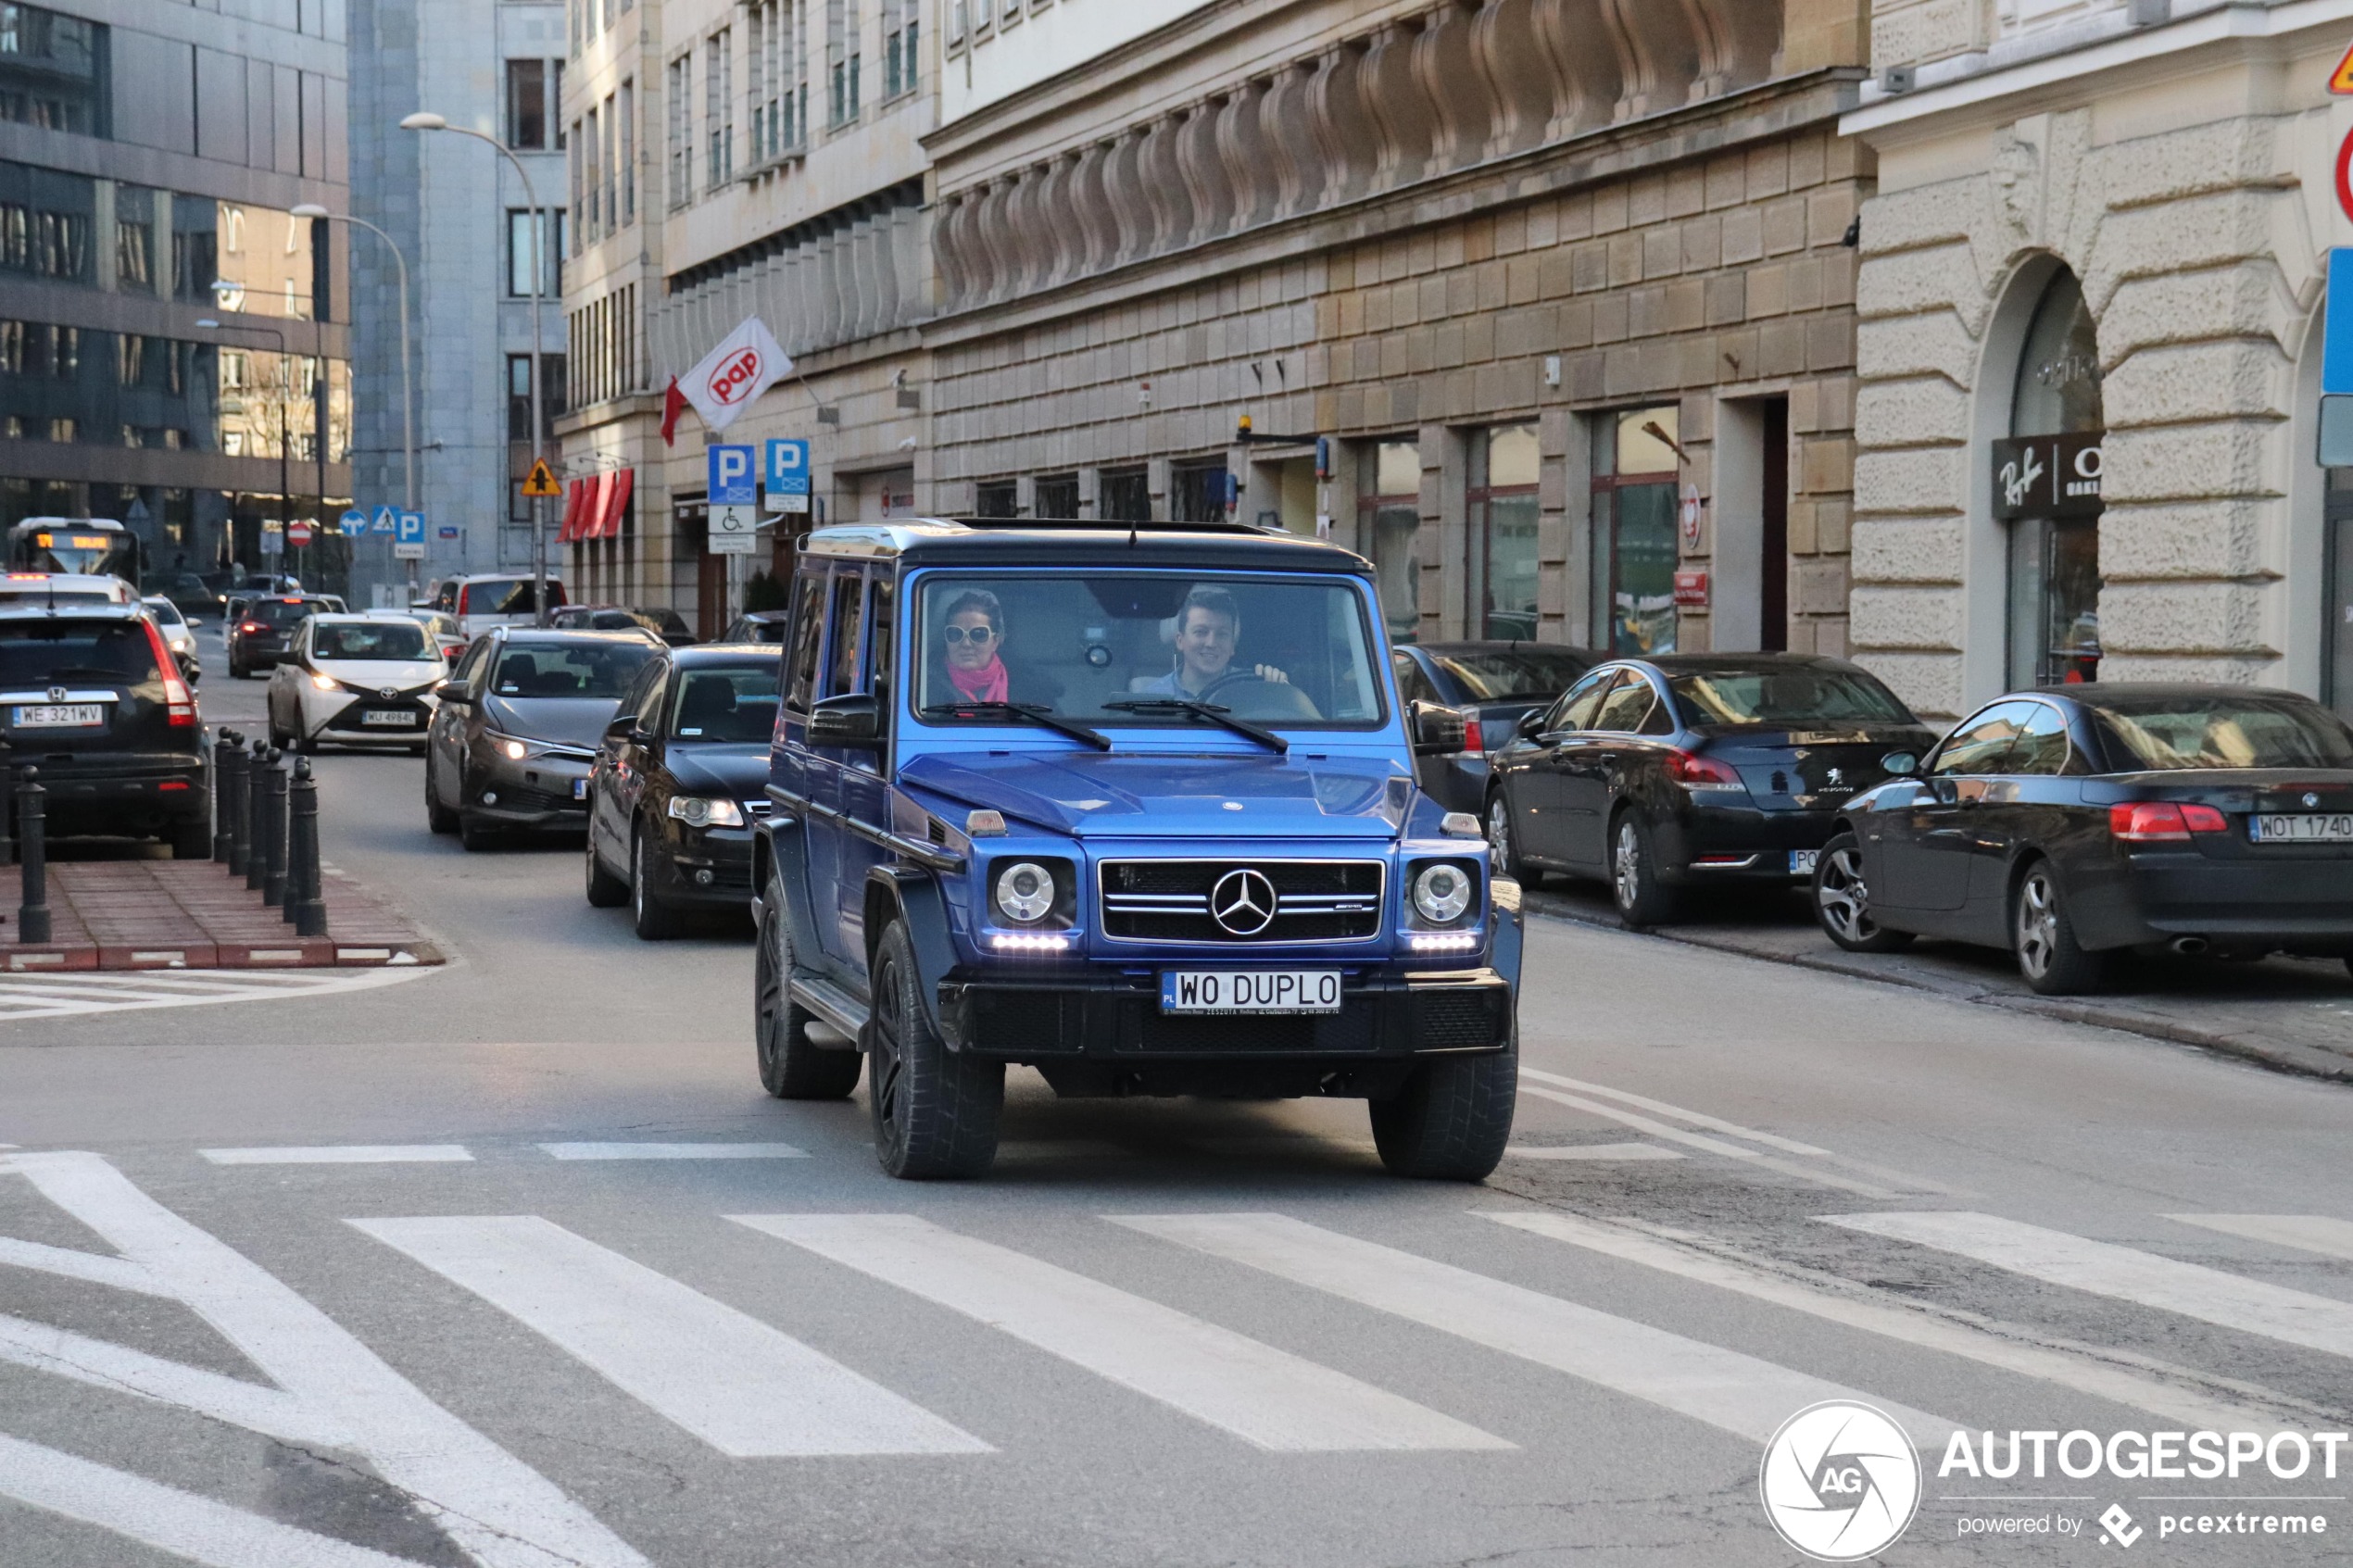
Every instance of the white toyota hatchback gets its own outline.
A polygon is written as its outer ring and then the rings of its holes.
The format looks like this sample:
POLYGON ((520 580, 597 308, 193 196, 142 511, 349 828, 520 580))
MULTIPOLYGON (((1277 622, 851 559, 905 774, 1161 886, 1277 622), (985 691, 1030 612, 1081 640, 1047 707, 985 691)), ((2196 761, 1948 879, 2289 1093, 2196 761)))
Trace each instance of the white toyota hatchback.
POLYGON ((324 744, 367 746, 402 746, 422 754, 435 698, 433 690, 447 674, 447 666, 426 627, 411 620, 348 614, 318 614, 305 619, 295 631, 287 654, 272 671, 267 693, 268 727, 271 743, 299 750, 324 744))

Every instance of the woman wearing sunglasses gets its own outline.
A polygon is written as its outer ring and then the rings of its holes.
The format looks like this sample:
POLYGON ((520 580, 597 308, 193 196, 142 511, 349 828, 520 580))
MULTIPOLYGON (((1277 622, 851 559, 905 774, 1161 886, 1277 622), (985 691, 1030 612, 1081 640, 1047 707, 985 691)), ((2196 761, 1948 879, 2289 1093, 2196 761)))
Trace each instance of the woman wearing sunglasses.
POLYGON ((1002 617, 1000 603, 995 594, 976 589, 962 593, 951 602, 941 635, 949 684, 956 698, 973 702, 1011 701, 1011 676, 1001 658, 1002 617))

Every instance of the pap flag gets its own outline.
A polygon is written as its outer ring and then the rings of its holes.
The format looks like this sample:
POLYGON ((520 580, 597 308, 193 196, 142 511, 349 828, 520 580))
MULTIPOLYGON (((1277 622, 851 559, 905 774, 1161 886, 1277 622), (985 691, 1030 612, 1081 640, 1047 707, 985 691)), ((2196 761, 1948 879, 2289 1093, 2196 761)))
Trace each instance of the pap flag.
POLYGON ((777 380, 791 370, 793 363, 777 345, 762 321, 757 317, 749 317, 680 381, 680 389, 711 432, 721 433, 777 380))

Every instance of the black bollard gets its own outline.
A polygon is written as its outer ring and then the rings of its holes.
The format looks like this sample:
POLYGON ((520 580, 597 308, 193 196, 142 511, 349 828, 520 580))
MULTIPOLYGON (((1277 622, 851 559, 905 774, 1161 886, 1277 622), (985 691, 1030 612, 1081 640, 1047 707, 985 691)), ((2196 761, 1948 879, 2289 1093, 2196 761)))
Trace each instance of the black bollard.
POLYGON ((224 738, 230 743, 218 789, 218 822, 223 822, 230 845, 226 866, 230 876, 242 877, 246 872, 248 850, 246 802, 248 759, 244 747, 244 737, 234 732, 225 732, 224 738))
POLYGON ((294 924, 298 937, 323 937, 328 932, 322 895, 317 791, 308 759, 296 759, 289 794, 288 876, 283 918, 294 924))
POLYGON ((5 739, 0 739, 0 864, 14 863, 16 832, 15 771, 11 762, 12 750, 5 739))
POLYGON ((281 750, 273 746, 269 752, 269 767, 266 779, 266 835, 262 844, 265 853, 263 900, 267 907, 282 906, 286 895, 289 779, 281 750))
POLYGON ((258 738, 249 743, 245 805, 246 858, 245 884, 248 890, 260 891, 267 874, 266 833, 268 746, 258 738))
POLYGON ((212 750, 211 786, 213 791, 214 821, 213 860, 225 865, 233 862, 235 833, 230 803, 233 798, 231 786, 236 775, 230 759, 233 753, 237 738, 233 732, 223 730, 217 733, 212 750))
POLYGON ((37 783, 37 768, 27 767, 17 797, 19 819, 19 845, 21 873, 21 897, 17 940, 19 945, 44 945, 52 940, 52 922, 46 897, 45 858, 45 789, 37 783))

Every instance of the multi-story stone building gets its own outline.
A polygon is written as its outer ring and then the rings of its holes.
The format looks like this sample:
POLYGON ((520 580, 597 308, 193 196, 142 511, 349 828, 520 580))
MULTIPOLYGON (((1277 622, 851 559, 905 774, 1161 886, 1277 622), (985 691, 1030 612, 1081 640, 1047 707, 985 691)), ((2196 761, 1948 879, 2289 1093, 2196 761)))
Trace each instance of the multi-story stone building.
POLYGON ((1836 133, 1864 73, 1864 0, 1417 0, 1101 6, 1015 1, 955 6, 944 33, 940 126, 930 135, 940 303, 924 332, 934 368, 928 504, 949 510, 1130 518, 1235 514, 1352 542, 1376 561, 1398 635, 1533 637, 1627 649, 1846 648, 1856 210, 1870 188, 1868 147, 1836 133))
POLYGON ((922 137, 937 109, 929 5, 906 0, 857 6, 807 0, 571 0, 577 50, 563 90, 576 222, 564 294, 574 341, 573 409, 560 425, 571 484, 565 510, 573 596, 677 607, 712 635, 739 604, 747 583, 707 548, 704 431, 692 412, 681 419, 673 444, 661 438, 665 388, 749 316, 758 315, 799 366, 724 433, 726 442, 810 439, 815 506, 775 530, 774 553, 813 518, 842 521, 912 512, 924 467, 925 360, 916 327, 932 301, 922 137))
MULTIPOLYGON (((0 524, 33 515, 116 517, 144 538, 149 582, 170 587, 180 574, 262 562, 263 533, 284 519, 332 516, 348 495, 351 401, 342 238, 289 209, 313 202, 339 210, 346 196, 345 9, 339 0, 297 0, 234 9, 144 0, 66 0, 55 6, 0 3, 0 524)), ((294 558, 315 576, 339 577, 339 558, 326 546, 294 558)))
POLYGON ((2325 87, 2353 32, 2353 5, 2165 0, 1875 0, 1874 82, 1844 129, 1876 157, 1881 184, 1862 218, 1854 639, 1857 653, 1927 712, 1952 715, 2011 685, 2051 680, 2183 678, 2261 683, 2321 694, 2353 714, 2353 473, 2317 466, 2315 431, 2325 249, 2348 234, 2334 194, 2334 160, 2349 121, 2325 87))
MULTIPOLYGON (((352 91, 353 214, 383 229, 400 246, 409 265, 418 507, 427 514, 427 556, 412 569, 419 583, 452 573, 529 570, 534 563, 533 510, 520 491, 531 459, 533 194, 547 210, 540 329, 545 418, 550 429, 564 406, 569 377, 560 270, 568 197, 558 102, 569 45, 561 0, 354 0, 353 34, 370 62, 352 91), (529 172, 529 186, 499 152, 470 136, 401 130, 400 119, 420 108, 500 140, 529 172)), ((359 307, 355 322, 358 424, 353 476, 362 509, 407 500, 396 261, 376 236, 337 225, 349 240, 359 307)), ((372 535, 355 549, 356 588, 401 603, 412 567, 391 557, 390 541, 372 535)), ((550 571, 561 571, 560 552, 550 543, 550 571)))

